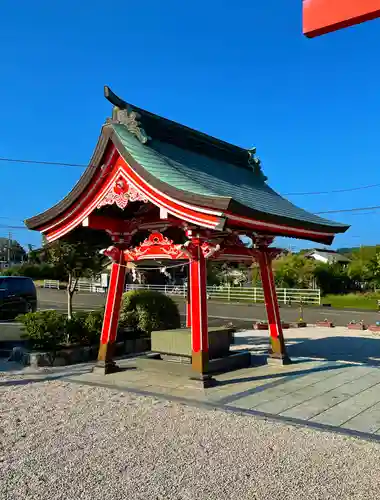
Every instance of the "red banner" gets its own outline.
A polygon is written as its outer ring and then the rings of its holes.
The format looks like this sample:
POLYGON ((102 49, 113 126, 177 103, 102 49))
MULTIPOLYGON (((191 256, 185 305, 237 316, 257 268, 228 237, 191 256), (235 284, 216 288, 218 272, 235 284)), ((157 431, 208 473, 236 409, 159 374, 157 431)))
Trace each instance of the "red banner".
POLYGON ((303 31, 306 36, 311 38, 367 21, 380 17, 380 0, 303 0, 303 31))

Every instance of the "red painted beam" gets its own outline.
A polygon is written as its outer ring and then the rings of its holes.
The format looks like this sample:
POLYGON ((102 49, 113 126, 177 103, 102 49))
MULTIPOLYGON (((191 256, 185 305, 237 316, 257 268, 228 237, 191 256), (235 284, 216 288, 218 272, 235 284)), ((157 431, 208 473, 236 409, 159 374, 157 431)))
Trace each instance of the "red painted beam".
POLYGON ((113 261, 111 269, 111 273, 102 328, 98 357, 98 361, 95 369, 101 369, 104 374, 117 371, 117 366, 113 359, 115 341, 116 341, 119 316, 126 274, 126 267, 124 264, 124 255, 121 250, 114 247, 113 261))
POLYGON ((380 17, 380 0, 303 0, 303 32, 307 37, 312 38, 355 25, 380 17))
POLYGON ((201 247, 202 241, 193 237, 190 249, 192 256, 190 263, 190 297, 191 319, 192 355, 192 368, 196 373, 201 374, 207 372, 208 360, 208 327, 207 304, 207 277, 206 262, 201 247))
POLYGON ((191 276, 190 267, 188 270, 187 293, 186 312, 186 327, 190 328, 192 326, 191 317, 191 276))
POLYGON ((120 262, 116 262, 112 263, 110 280, 106 303, 102 330, 101 335, 101 344, 115 343, 116 339, 119 316, 126 274, 126 267, 123 260, 123 256, 121 253, 120 262))
POLYGON ((254 250, 257 261, 259 262, 261 278, 265 301, 265 305, 267 314, 270 337, 270 342, 271 346, 270 351, 270 357, 281 361, 285 364, 289 363, 290 361, 287 354, 283 333, 277 296, 273 274, 272 265, 272 257, 277 254, 277 249, 262 248, 258 250, 254 250))

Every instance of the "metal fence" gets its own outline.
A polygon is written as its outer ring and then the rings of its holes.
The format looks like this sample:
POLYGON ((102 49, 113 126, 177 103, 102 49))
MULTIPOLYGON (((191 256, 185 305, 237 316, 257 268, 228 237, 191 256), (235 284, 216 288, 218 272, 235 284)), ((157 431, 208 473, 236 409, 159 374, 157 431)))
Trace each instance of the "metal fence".
POLYGON ((76 289, 77 291, 82 292, 104 293, 107 291, 107 287, 103 285, 98 281, 93 281, 86 279, 79 279, 78 282, 76 289))
POLYGON ((44 284, 43 287, 46 288, 55 289, 59 289, 60 287, 60 282, 57 280, 44 280, 44 284))
MULTIPOLYGON (((243 302, 264 303, 264 295, 263 288, 253 287, 211 286, 207 286, 207 295, 209 300, 218 300, 228 302, 243 302)), ((279 302, 284 304, 299 303, 321 305, 321 294, 320 289, 298 289, 276 288, 279 302)), ((180 285, 133 285, 126 286, 126 290, 143 289, 150 289, 159 291, 168 295, 187 296, 187 287, 180 285)))
MULTIPOLYGON (((104 293, 107 291, 107 287, 97 281, 93 281, 86 279, 80 279, 77 284, 76 291, 83 292, 104 293)), ((57 280, 44 280, 44 288, 56 289, 60 289, 60 282, 57 280)))
MULTIPOLYGON (((258 287, 244 287, 222 286, 207 286, 207 296, 209 300, 218 300, 226 302, 235 302, 264 303, 264 298, 263 289, 258 287)), ((284 304, 299 303, 321 305, 321 294, 320 289, 298 289, 276 288, 278 299, 280 303, 284 304)), ((186 297, 187 293, 187 287, 183 285, 143 285, 134 284, 130 285, 126 285, 126 291, 141 289, 148 289, 155 290, 168 295, 186 297)), ((78 280, 77 291, 83 292, 105 293, 108 289, 97 281, 86 280, 78 280)), ((49 280, 44 280, 44 288, 50 288, 59 289, 60 286, 59 281, 49 280)))

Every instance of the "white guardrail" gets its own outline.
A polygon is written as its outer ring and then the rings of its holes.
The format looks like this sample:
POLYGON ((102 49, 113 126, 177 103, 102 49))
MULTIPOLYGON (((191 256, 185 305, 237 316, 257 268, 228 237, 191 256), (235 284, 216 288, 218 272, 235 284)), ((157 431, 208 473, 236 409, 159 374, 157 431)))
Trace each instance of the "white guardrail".
MULTIPOLYGON (((245 302, 264 303, 264 298, 263 289, 258 287, 251 287, 207 286, 207 295, 209 300, 219 300, 229 302, 245 302)), ((298 289, 276 288, 279 302, 284 304, 299 303, 321 305, 321 293, 319 289, 298 289)), ((126 290, 143 289, 150 289, 159 291, 168 295, 176 295, 187 296, 187 287, 180 285, 132 285, 127 285, 126 290)))
MULTIPOLYGON (((84 279, 78 281, 76 288, 77 291, 82 292, 105 293, 107 291, 107 287, 103 285, 97 281, 93 281, 84 279)), ((60 281, 56 280, 44 280, 43 288, 60 289, 60 281)))
POLYGON ((43 286, 44 288, 55 289, 59 289, 60 287, 60 282, 56 280, 44 280, 44 284, 43 286))
MULTIPOLYGON (((207 295, 209 300, 217 300, 229 302, 243 302, 264 303, 264 298, 263 289, 258 287, 243 287, 221 286, 207 286, 207 295)), ((276 288, 278 301, 283 304, 299 303, 321 305, 321 294, 320 289, 298 289, 276 288)), ((147 289, 154 290, 169 295, 186 297, 187 293, 187 287, 182 285, 146 285, 130 284, 126 286, 126 291, 141 289, 147 289)), ((97 282, 92 282, 89 280, 79 280, 77 290, 82 292, 105 293, 107 288, 101 285, 97 282)), ((44 280, 44 288, 50 288, 59 289, 59 281, 49 280, 44 280)))

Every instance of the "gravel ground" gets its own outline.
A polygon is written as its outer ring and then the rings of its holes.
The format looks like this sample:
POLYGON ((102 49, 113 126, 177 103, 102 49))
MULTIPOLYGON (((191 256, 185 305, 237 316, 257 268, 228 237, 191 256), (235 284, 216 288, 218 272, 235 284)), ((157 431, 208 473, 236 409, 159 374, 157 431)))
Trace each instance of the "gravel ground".
POLYGON ((380 445, 360 440, 223 412, 199 409, 101 388, 95 388, 59 381, 41 382, 24 385, 1 385, 5 380, 12 381, 17 376, 6 375, 0 379, 0 499, 63 499, 67 500, 90 499, 209 500, 344 499, 372 499, 380 497, 380 445))

